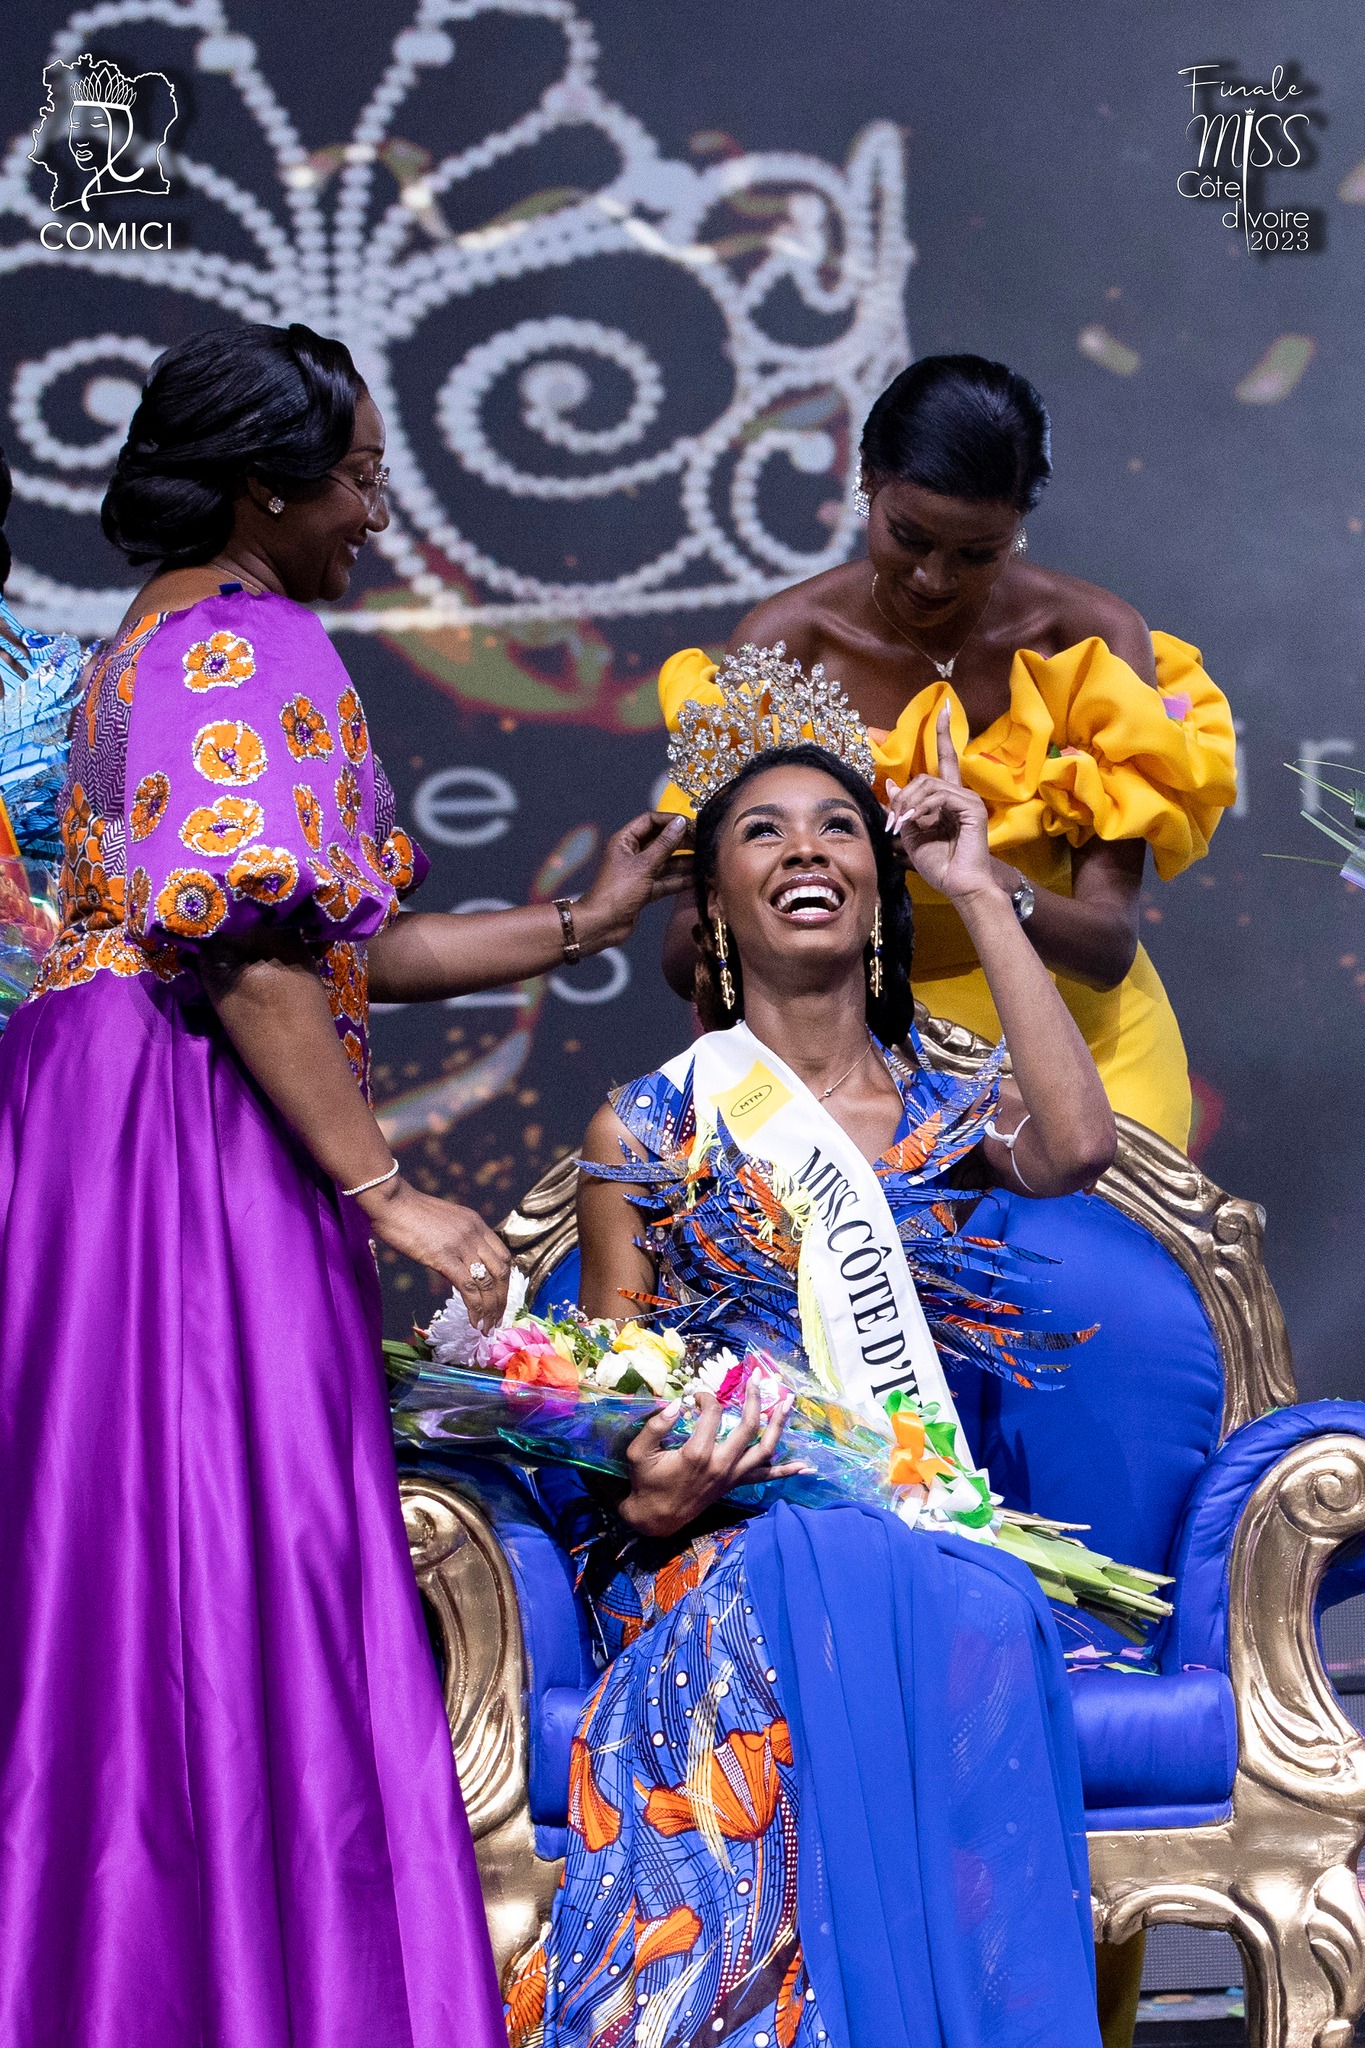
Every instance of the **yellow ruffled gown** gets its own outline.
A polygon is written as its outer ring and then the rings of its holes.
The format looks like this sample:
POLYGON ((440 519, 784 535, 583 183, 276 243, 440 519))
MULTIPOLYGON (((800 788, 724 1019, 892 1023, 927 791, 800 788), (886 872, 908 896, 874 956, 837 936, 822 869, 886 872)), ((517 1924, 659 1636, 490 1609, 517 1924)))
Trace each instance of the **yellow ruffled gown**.
MULTIPOLYGON (((974 739, 952 685, 939 681, 914 696, 890 733, 871 733, 880 786, 887 775, 903 786, 918 772, 937 773, 936 720, 946 700, 964 783, 986 801, 990 850, 1043 888, 1071 895, 1071 850, 1092 839, 1148 841, 1160 879, 1169 880, 1205 854, 1218 818, 1235 799, 1235 736, 1228 702, 1204 671, 1198 648, 1164 633, 1152 633, 1158 685, 1155 691, 1096 636, 1048 657, 1020 649, 1012 660, 1009 709, 974 739)), ((1058 973, 1053 978, 1093 1053, 1112 1106, 1184 1149, 1188 1139, 1192 1105, 1186 1054, 1172 1006, 1145 949, 1139 946, 1132 969, 1116 988, 1101 992, 1058 973)), ((908 882, 915 909, 914 987, 932 1014, 959 1023, 994 1042, 1000 1023, 969 937, 951 904, 912 873, 908 882)), ((671 656, 659 674, 659 694, 666 725, 673 731, 685 700, 719 701, 711 659, 695 647, 671 656)), ((691 812, 686 795, 670 784, 661 808, 691 812)))

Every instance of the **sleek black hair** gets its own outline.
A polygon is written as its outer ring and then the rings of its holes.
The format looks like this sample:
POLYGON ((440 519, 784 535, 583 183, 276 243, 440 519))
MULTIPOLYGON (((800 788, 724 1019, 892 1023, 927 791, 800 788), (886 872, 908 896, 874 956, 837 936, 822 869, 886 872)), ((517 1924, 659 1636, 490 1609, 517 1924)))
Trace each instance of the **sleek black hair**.
POLYGON ((768 750, 751 758, 734 779, 706 800, 696 818, 694 832, 694 879, 701 938, 695 1000, 706 1029, 723 1028, 744 1016, 742 965, 732 941, 726 956, 736 995, 736 1008, 728 1011, 722 1003, 714 937, 708 907, 708 891, 715 876, 720 834, 738 796, 751 782, 771 769, 790 766, 815 769, 829 776, 847 793, 862 815, 875 856, 882 913, 882 996, 867 995, 867 1023, 883 1044, 900 1045, 907 1037, 915 1010, 909 977, 913 947, 913 919, 900 845, 886 833, 883 811, 866 780, 829 751, 810 742, 768 750))
POLYGON ((860 449, 869 483, 894 480, 913 482, 928 490, 967 501, 1007 503, 1023 514, 1034 509, 1051 474, 1050 421, 1040 394, 1028 380, 1006 366, 971 354, 923 357, 898 375, 875 401, 864 427, 860 449))
POLYGON ((168 349, 153 366, 102 504, 103 533, 135 563, 184 566, 207 561, 225 544, 231 531, 234 501, 249 474, 287 498, 321 479, 347 454, 353 437, 356 405, 365 388, 346 347, 296 322, 286 329, 256 323, 202 331, 168 349))
POLYGON ((12 568, 12 551, 3 530, 12 499, 12 478, 4 452, 0 449, 0 594, 2 594, 12 568))

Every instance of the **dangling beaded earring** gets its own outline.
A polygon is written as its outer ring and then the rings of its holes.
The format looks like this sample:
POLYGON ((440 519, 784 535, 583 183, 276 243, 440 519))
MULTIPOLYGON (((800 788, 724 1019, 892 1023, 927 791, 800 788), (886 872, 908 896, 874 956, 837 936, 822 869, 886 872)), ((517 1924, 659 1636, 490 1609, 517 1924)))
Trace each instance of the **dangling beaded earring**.
POLYGON ((734 985, 729 971, 727 947, 728 937, 727 929, 723 919, 717 914, 713 919, 713 929, 717 964, 719 971, 721 1001, 726 1010, 733 1010, 736 1005, 734 985))
POLYGON ((869 967, 869 984, 871 996, 875 1000, 880 999, 883 989, 882 924, 881 904, 879 900, 875 909, 871 943, 872 955, 869 967))
POLYGON ((864 520, 868 519, 870 512, 870 497, 861 481, 854 485, 851 495, 851 504, 855 516, 864 520))
POLYGON ((1028 541, 1026 529, 1021 525, 1013 543, 1012 552, 1019 555, 1026 554, 1028 547, 1028 541))

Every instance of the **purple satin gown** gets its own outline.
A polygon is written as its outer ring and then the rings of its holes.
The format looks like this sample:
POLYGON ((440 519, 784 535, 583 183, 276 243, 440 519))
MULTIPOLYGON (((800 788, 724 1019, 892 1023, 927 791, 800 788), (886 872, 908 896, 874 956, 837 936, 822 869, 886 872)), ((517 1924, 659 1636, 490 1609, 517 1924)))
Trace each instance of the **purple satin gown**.
POLYGON ((467 1823, 402 1525, 379 1350, 378 1287, 363 1214, 319 1171, 241 1066, 201 993, 193 955, 203 939, 263 924, 288 927, 313 944, 340 1035, 360 1076, 365 1063, 365 939, 383 927, 423 860, 400 831, 348 676, 315 617, 284 599, 229 590, 186 611, 140 622, 94 671, 73 740, 64 816, 64 931, 40 987, 0 1038, 0 2042, 29 2048, 499 2048, 506 2041, 467 1823))

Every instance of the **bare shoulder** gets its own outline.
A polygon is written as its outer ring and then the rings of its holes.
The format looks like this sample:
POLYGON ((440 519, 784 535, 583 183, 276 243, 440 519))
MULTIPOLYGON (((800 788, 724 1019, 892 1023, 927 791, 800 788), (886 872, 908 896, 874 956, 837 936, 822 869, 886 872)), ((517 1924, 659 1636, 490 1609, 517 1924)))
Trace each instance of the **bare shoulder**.
POLYGON ((1026 572, 1036 588, 1038 600, 1051 619, 1054 653, 1092 637, 1103 638, 1108 648, 1154 688, 1156 681, 1155 660, 1149 628, 1141 613, 1127 601, 1103 587, 1059 571, 1032 566, 1026 572))
POLYGON ((850 606, 860 564, 848 563, 826 571, 761 601, 744 616, 732 632, 727 646, 732 650, 747 644, 768 648, 782 640, 792 658, 808 663, 821 659, 832 639, 838 639, 837 622, 850 606))
POLYGON ((646 1156, 608 1100, 598 1110, 587 1127, 580 1156, 599 1164, 618 1166, 623 1162, 623 1146, 630 1157, 642 1158, 646 1156))

